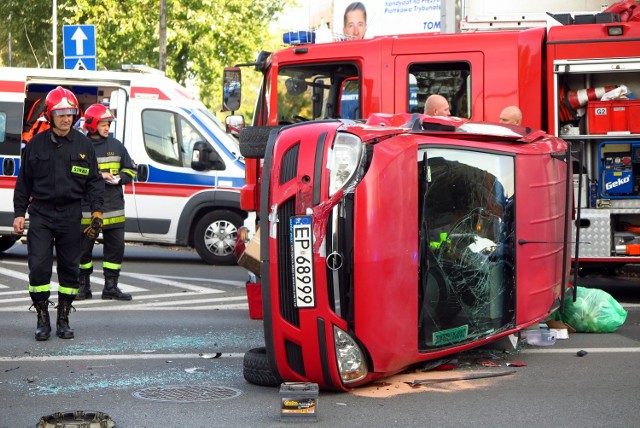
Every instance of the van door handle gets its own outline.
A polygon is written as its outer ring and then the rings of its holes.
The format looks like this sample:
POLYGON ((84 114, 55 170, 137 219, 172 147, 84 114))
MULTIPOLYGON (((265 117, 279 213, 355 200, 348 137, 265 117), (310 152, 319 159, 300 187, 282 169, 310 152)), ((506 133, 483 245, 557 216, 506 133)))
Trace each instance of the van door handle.
POLYGON ((148 179, 149 174, 149 170, 148 165, 144 164, 138 164, 137 167, 137 180, 140 182, 146 182, 148 179))

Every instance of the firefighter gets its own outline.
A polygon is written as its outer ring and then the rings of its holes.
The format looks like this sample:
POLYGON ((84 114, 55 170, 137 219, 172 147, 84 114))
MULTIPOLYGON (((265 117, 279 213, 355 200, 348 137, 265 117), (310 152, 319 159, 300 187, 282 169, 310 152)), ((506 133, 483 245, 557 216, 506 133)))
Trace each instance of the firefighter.
POLYGON ((91 142, 84 134, 71 128, 79 112, 77 99, 72 92, 59 86, 48 93, 45 100, 47 118, 50 128, 34 136, 24 150, 14 192, 14 232, 21 235, 25 229, 25 214, 29 212, 28 251, 29 281, 29 293, 37 313, 36 340, 48 340, 51 330, 48 307, 54 304, 49 301, 53 260, 53 250, 55 245, 58 279, 57 336, 64 339, 74 338, 74 333, 69 324, 69 313, 78 290, 79 265, 82 236, 78 228, 82 215, 82 200, 85 196, 89 200, 93 220, 83 233, 98 236, 102 225, 102 212, 104 184, 99 173, 95 151, 91 142))
POLYGON ((434 116, 451 116, 449 103, 446 98, 440 95, 436 94, 431 94, 427 99, 424 106, 424 114, 434 116))
POLYGON ((517 126, 521 125, 522 117, 522 113, 520 109, 516 106, 509 106, 504 108, 500 114, 499 119, 500 123, 513 125, 517 125, 517 126))
MULTIPOLYGON (((105 106, 101 104, 93 104, 86 110, 84 118, 84 127, 94 146, 97 157, 99 170, 105 183, 105 188, 103 214, 103 273, 105 281, 101 299, 131 300, 132 296, 119 289, 118 280, 124 255, 125 218, 123 186, 132 182, 136 176, 137 168, 122 143, 109 135, 110 124, 115 118, 111 111, 105 106)), ((93 271, 92 251, 95 243, 95 238, 88 237, 83 240, 79 280, 80 286, 77 298, 80 300, 92 298, 90 283, 90 276, 93 271)), ((91 221, 90 201, 86 197, 83 206, 83 216, 82 223, 84 228, 91 221)))

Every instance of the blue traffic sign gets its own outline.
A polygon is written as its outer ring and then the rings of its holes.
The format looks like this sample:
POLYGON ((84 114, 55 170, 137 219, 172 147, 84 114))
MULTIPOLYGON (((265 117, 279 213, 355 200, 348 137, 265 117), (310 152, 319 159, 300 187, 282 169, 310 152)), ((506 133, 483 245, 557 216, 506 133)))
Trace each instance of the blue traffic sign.
POLYGON ((63 28, 63 49, 65 60, 65 69, 76 69, 81 68, 91 70, 96 70, 96 38, 94 25, 65 25, 63 28))

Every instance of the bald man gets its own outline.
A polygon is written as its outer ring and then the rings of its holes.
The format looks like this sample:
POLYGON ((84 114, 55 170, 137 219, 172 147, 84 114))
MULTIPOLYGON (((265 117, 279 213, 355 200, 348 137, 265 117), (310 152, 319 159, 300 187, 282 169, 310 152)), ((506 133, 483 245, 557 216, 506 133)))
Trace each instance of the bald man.
POLYGON ((451 116, 450 107, 448 102, 446 98, 442 96, 437 94, 433 94, 428 97, 425 103, 424 114, 434 116, 451 116))
POLYGON ((509 106, 504 109, 500 114, 499 119, 500 123, 514 125, 521 125, 522 117, 522 112, 518 107, 514 106, 509 106))

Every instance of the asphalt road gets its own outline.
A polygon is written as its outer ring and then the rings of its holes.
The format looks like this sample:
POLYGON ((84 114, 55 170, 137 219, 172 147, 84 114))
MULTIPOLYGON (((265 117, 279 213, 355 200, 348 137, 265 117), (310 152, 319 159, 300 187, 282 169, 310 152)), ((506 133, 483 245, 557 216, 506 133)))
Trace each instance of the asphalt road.
MULTIPOLYGON (((204 266, 193 252, 151 247, 127 247, 122 286, 135 297, 130 303, 96 300, 78 302, 70 318, 76 337, 70 341, 53 337, 44 343, 34 341, 35 314, 28 311, 29 301, 25 289, 26 260, 24 246, 18 245, 0 257, 0 427, 34 427, 42 417, 59 412, 104 412, 120 427, 253 427, 264 426, 361 427, 460 426, 561 427, 637 427, 640 384, 640 288, 637 278, 589 277, 583 283, 609 290, 628 311, 627 321, 617 332, 606 334, 574 334, 550 347, 534 347, 522 344, 506 353, 493 349, 474 350, 457 356, 451 362, 453 371, 410 371, 348 393, 319 392, 317 419, 280 420, 280 390, 247 384, 242 375, 242 353, 263 343, 261 320, 250 319, 243 285, 247 275, 243 268, 204 266), (505 376, 468 380, 462 379, 471 375, 495 375, 510 372, 505 376), (428 382, 417 387, 407 385, 415 380, 428 382), (578 357, 577 351, 586 351, 586 356, 578 357), (438 381, 443 378, 459 380, 438 381)), ((93 292, 99 297, 99 275, 93 292)))

